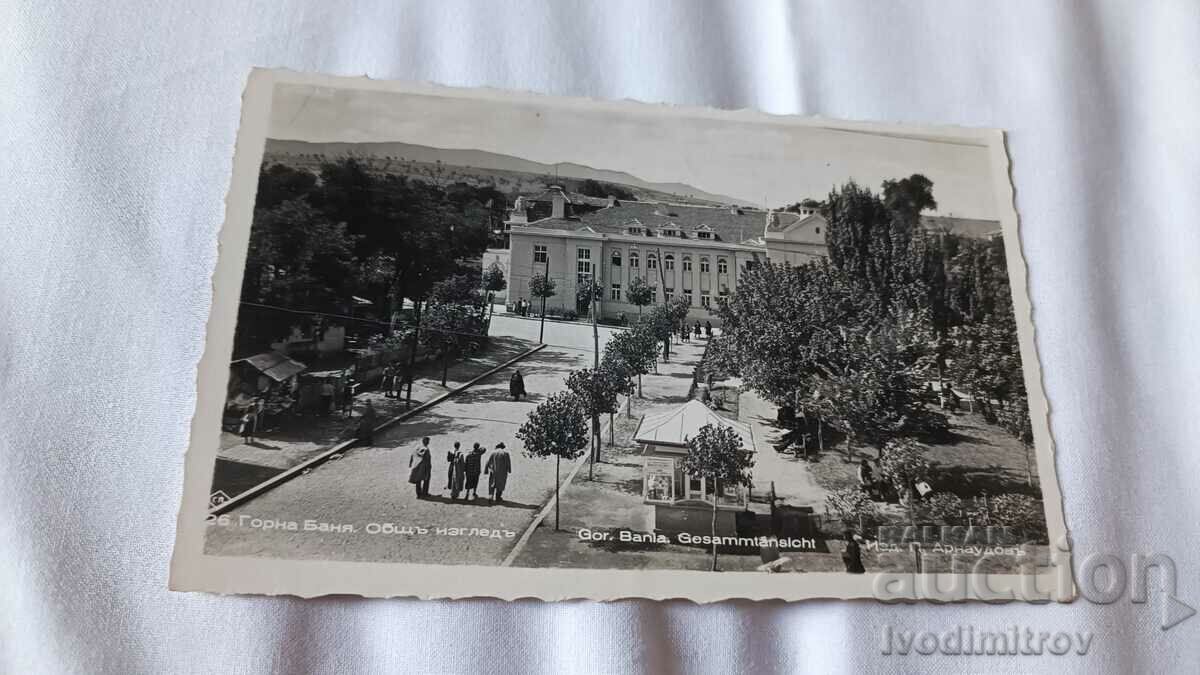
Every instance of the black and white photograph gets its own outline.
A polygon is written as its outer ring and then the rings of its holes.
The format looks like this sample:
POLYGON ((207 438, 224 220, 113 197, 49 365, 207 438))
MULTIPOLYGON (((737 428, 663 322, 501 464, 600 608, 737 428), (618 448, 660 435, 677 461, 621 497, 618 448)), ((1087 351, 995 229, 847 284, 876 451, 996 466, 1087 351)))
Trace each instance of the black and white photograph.
POLYGON ((415 89, 357 80, 297 81, 260 72, 247 98, 223 246, 214 316, 201 377, 201 409, 194 426, 188 481, 181 527, 176 566, 261 570, 236 581, 183 581, 239 592, 493 594, 514 592, 490 570, 588 573, 586 587, 548 581, 543 597, 625 598, 638 573, 671 573, 703 590, 707 574, 721 573, 723 587, 687 597, 869 597, 879 576, 1043 575, 1067 549, 1001 133, 892 127, 459 90, 415 89), (280 580, 252 588, 270 564, 317 562, 346 566, 317 589, 280 580), (373 581, 359 584, 351 570, 369 562, 373 581), (424 583, 403 571, 439 569, 424 583))

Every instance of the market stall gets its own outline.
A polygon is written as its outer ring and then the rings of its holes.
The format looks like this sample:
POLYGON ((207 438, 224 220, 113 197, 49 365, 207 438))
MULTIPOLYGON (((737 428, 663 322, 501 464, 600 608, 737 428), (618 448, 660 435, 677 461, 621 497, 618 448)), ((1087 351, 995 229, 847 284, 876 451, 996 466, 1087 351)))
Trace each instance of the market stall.
POLYGON ((709 424, 733 428, 741 439, 743 447, 753 452, 754 448, 752 433, 749 426, 721 416, 697 400, 691 400, 672 411, 644 418, 633 438, 643 447, 643 502, 653 507, 653 525, 656 532, 706 534, 710 532, 713 500, 717 499, 717 535, 736 533, 737 514, 749 509, 750 489, 739 485, 721 486, 720 495, 714 495, 714 487, 705 478, 684 474, 679 462, 688 453, 688 440, 696 436, 702 427, 709 424))

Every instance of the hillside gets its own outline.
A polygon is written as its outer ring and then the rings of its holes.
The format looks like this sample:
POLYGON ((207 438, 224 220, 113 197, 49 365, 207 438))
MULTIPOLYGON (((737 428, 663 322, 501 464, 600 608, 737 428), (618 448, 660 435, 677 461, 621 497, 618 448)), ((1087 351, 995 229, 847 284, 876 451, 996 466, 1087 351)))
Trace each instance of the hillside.
POLYGON ((701 205, 742 204, 746 202, 723 195, 705 192, 683 183, 657 183, 646 181, 625 172, 602 170, 571 163, 546 164, 500 154, 474 150, 444 149, 405 143, 311 143, 300 141, 267 139, 264 161, 314 169, 322 162, 349 156, 359 158, 378 171, 428 180, 462 181, 474 185, 490 185, 505 193, 529 193, 543 189, 550 184, 558 184, 569 190, 578 190, 579 184, 588 179, 621 186, 633 193, 638 200, 677 202, 701 205))

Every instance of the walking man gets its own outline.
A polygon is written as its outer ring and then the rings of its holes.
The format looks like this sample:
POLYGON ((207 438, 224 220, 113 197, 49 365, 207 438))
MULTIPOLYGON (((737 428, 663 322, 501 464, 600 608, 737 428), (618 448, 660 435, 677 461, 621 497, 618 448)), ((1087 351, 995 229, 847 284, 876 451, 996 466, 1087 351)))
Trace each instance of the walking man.
POLYGON ((465 455, 464 466, 465 472, 464 499, 477 499, 477 488, 482 466, 482 457, 485 451, 478 443, 474 443, 473 449, 465 455))
POLYGON ((459 496, 463 491, 465 483, 465 455, 460 451, 456 449, 451 455, 449 471, 450 477, 450 492, 452 500, 457 500, 459 496))
POLYGON ((506 487, 508 475, 512 472, 511 458, 504 443, 502 442, 497 444, 495 451, 490 455, 486 464, 485 472, 489 474, 489 497, 492 502, 498 503, 503 501, 503 493, 506 487))
POLYGON ((368 399, 357 427, 356 436, 360 442, 367 446, 373 443, 373 436, 375 428, 378 424, 376 411, 371 400, 368 399))
POLYGON ((456 441, 453 445, 453 449, 447 452, 447 480, 446 489, 450 490, 453 482, 454 472, 454 463, 456 455, 460 455, 460 443, 456 441))
POLYGON ((343 383, 342 400, 342 408, 343 416, 347 418, 351 417, 353 412, 353 405, 356 385, 351 378, 346 378, 343 383))
POLYGON ((516 369, 510 379, 510 394, 513 398, 514 401, 518 401, 527 394, 526 393, 523 377, 519 369, 516 369))
POLYGON ((428 490, 432 469, 432 462, 431 451, 429 447, 429 437, 424 437, 418 447, 410 453, 409 465, 410 469, 409 482, 414 485, 417 498, 422 499, 428 495, 428 490))
POLYGON ((245 413, 241 416, 239 430, 243 438, 243 442, 251 445, 254 441, 254 434, 256 423, 256 415, 254 411, 250 410, 245 413))

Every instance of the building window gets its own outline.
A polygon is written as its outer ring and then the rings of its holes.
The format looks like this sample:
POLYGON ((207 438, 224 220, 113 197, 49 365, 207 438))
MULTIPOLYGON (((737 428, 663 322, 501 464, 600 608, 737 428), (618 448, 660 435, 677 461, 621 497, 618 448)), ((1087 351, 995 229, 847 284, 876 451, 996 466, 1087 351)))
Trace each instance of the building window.
POLYGON ((630 251, 629 256, 630 268, 638 268, 640 264, 639 255, 636 251, 630 251))
POLYGON ((533 248, 534 254, 534 263, 548 263, 548 254, 546 245, 535 244, 533 248))
POLYGON ((710 270, 710 265, 708 257, 700 257, 700 271, 703 273, 708 273, 710 270))
POLYGON ((701 293, 701 305, 705 308, 711 308, 711 296, 707 293, 701 293))
POLYGON ((820 234, 820 227, 818 226, 819 227, 815 227, 815 232, 816 234, 820 234))
POLYGON ((582 248, 577 248, 577 274, 591 274, 590 249, 582 248))
POLYGON ((724 297, 729 295, 729 291, 728 286, 722 285, 722 286, 719 292, 719 295, 724 297))
POLYGON ((689 306, 693 305, 693 292, 689 289, 685 289, 683 292, 683 296, 686 300, 689 306))
POLYGON ((669 271, 673 271, 675 268, 675 260, 673 255, 669 254, 664 256, 664 266, 665 270, 669 271))
POLYGON ((632 235, 642 235, 644 228, 633 226, 627 228, 627 234, 632 235))
POLYGON ((718 274, 727 274, 728 270, 728 264, 727 259, 723 258, 718 258, 717 264, 718 270, 718 274))
POLYGON ((653 254, 647 254, 647 269, 652 270, 657 269, 657 257, 653 254))
POLYGON ((668 303, 672 300, 674 295, 671 290, 667 289, 668 290, 664 290, 664 302, 668 303))
POLYGON ((688 272, 692 271, 692 259, 688 256, 684 256, 682 259, 683 271, 688 272))
POLYGON ((712 237, 711 232, 704 231, 700 231, 696 233, 697 239, 711 239, 712 237))
POLYGON ((620 267, 622 265, 622 261, 621 254, 619 250, 614 250, 612 254, 611 261, 612 266, 616 267, 620 267))
POLYGON ((616 301, 621 301, 621 283, 613 283, 611 286, 611 292, 610 296, 611 300, 616 301))

